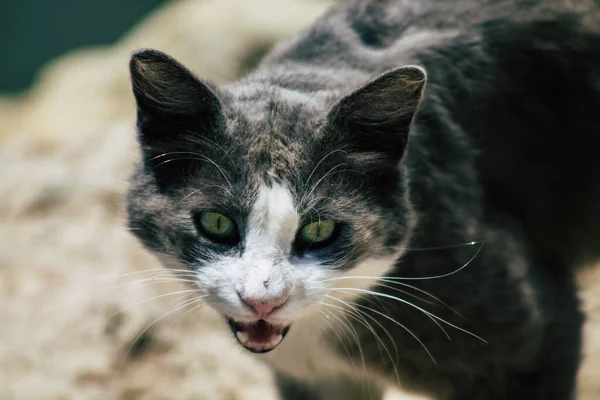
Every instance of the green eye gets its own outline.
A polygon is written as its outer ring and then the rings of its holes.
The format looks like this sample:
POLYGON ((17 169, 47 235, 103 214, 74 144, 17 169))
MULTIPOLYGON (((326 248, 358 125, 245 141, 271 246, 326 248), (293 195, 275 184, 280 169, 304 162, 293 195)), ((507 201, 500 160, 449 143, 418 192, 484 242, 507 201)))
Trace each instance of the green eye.
POLYGON ((299 233, 299 238, 307 244, 322 244, 326 242, 332 238, 336 230, 336 222, 329 220, 324 221, 314 222, 303 226, 299 233))
POLYGON ((218 242, 229 241, 235 240, 236 236, 235 226, 232 220, 226 216, 217 212, 207 211, 200 214, 198 221, 201 229, 204 233, 207 236, 211 239, 218 242))

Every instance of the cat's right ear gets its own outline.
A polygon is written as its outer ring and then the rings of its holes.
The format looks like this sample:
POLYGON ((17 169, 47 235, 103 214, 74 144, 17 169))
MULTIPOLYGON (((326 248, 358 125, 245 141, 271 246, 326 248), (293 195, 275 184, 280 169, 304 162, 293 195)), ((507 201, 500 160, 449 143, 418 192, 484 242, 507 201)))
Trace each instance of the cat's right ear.
POLYGON ((395 163, 400 160, 405 150, 410 126, 422 98, 427 78, 427 74, 423 68, 416 66, 406 66, 391 70, 379 76, 340 100, 329 112, 327 122, 330 129, 356 152, 368 153, 378 155, 380 160, 387 160, 395 163))
POLYGON ((138 127, 142 148, 149 150, 155 148, 167 147, 161 150, 169 150, 194 138, 190 136, 203 135, 210 135, 223 128, 224 120, 221 102, 213 89, 201 81, 182 65, 174 59, 160 51, 148 49, 135 52, 132 56, 130 63, 130 71, 132 87, 137 107, 138 127))

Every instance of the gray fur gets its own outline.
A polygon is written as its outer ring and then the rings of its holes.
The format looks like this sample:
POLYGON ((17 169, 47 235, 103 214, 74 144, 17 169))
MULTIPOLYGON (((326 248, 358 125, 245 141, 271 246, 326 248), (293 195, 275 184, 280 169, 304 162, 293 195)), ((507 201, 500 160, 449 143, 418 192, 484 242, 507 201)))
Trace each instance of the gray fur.
POLYGON ((254 73, 226 87, 214 88, 196 79, 189 71, 164 54, 151 50, 134 53, 131 65, 143 159, 132 181, 128 204, 130 225, 149 250, 174 258, 201 276, 226 259, 244 258, 249 215, 264 188, 282 184, 290 194, 301 225, 320 217, 344 223, 338 238, 330 246, 311 253, 309 265, 321 277, 347 277, 370 266, 392 280, 369 283, 372 289, 388 297, 359 295, 354 310, 368 311, 371 330, 358 320, 349 319, 361 349, 351 337, 300 337, 301 327, 317 309, 324 293, 340 294, 340 288, 314 288, 302 271, 308 255, 302 250, 268 256, 277 276, 304 289, 277 318, 295 323, 287 340, 265 358, 287 375, 284 390, 287 396, 306 379, 304 394, 339 374, 353 374, 351 366, 364 361, 373 382, 400 382, 406 388, 431 394, 440 399, 572 399, 575 395, 575 379, 580 357, 582 320, 572 275, 575 268, 600 256, 600 172, 600 11, 591 1, 543 0, 432 1, 428 0, 349 0, 339 5, 295 37, 275 48, 254 73), (236 221, 241 237, 236 246, 224 247, 197 233, 193 213, 208 209, 225 211, 236 221), (311 342, 326 358, 312 358, 309 348, 299 350, 316 372, 314 376, 283 355, 296 353, 289 346, 311 342), (398 288, 410 292, 399 296, 434 314, 452 340, 423 312, 390 297, 399 295, 398 288), (450 308, 406 296, 424 296, 423 290, 444 302, 450 308), (397 278, 407 278, 413 289, 392 284, 397 278), (374 268, 389 259, 389 270, 374 268), (428 354, 413 335, 427 347, 428 354))

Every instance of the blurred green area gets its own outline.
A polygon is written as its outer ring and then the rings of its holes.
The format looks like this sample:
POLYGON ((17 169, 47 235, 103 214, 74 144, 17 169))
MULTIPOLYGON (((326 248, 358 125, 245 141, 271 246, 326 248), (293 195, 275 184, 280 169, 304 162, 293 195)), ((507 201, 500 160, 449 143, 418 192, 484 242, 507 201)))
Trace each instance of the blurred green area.
MULTIPOLYGON (((0 64, 0 94, 17 92, 27 89, 33 81, 39 68, 53 58, 75 48, 92 45, 113 43, 143 16, 169 0, 0 0, 0 53, 2 57, 0 64)), ((595 1, 600 5, 600 0, 595 1)))
POLYGON ((48 61, 72 49, 84 46, 113 43, 141 18, 167 0, 0 0, 0 53, 2 57, 0 64, 0 93, 14 93, 24 90, 32 83, 39 68, 48 61))

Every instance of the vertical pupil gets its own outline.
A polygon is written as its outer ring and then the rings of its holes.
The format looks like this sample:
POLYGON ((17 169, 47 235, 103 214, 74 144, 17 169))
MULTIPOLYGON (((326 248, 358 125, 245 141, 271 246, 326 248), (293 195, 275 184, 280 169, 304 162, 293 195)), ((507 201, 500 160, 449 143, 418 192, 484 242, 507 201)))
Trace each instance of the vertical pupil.
POLYGON ((316 237, 319 238, 321 233, 321 223, 317 223, 317 228, 316 237))
POLYGON ((221 215, 217 217, 216 226, 217 230, 220 230, 221 229, 222 221, 221 215))

